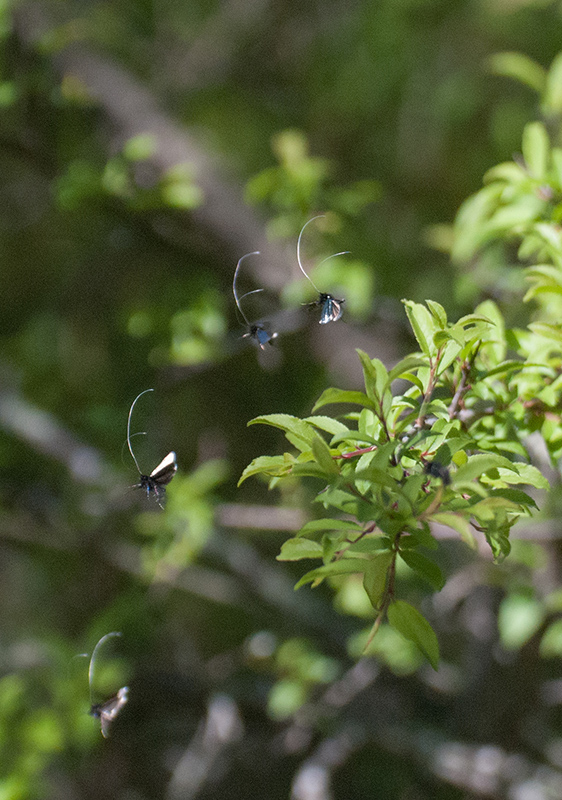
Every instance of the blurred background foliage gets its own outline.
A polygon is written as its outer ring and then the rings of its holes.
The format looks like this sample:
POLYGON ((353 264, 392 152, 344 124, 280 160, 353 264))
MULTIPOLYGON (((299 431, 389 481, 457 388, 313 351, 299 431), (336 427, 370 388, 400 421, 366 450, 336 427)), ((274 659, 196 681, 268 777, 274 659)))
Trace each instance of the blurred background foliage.
MULTIPOLYGON (((531 800, 562 796, 561 629, 552 624, 539 649, 537 633, 561 612, 559 524, 545 519, 521 533, 507 562, 497 568, 456 540, 444 541, 441 564, 450 581, 427 612, 439 636, 444 661, 436 675, 421 663, 420 654, 389 629, 379 631, 379 659, 356 661, 368 609, 353 576, 330 588, 292 590, 297 572, 275 560, 281 539, 312 515, 305 487, 288 482, 273 496, 256 480, 235 488, 242 469, 258 453, 279 451, 281 432, 245 424, 259 414, 281 412, 304 416, 326 385, 359 388, 358 346, 389 364, 412 349, 400 298, 438 300, 454 318, 491 295, 512 320, 524 319, 522 275, 509 242, 494 240, 481 257, 475 243, 454 239, 452 224, 460 204, 481 186, 483 173, 520 151, 524 125, 542 115, 554 136, 559 129, 558 74, 545 97, 544 75, 561 47, 562 5, 551 0, 330 0, 303 4, 286 0, 167 0, 43 0, 34 4, 0 0, 0 252, 2 267, 0 350, 0 798, 293 798, 303 800, 377 797, 410 800, 486 797, 531 800), (129 407, 135 396, 148 386, 156 389, 135 409, 133 447, 147 473, 172 448, 180 465, 164 512, 128 488, 139 479, 123 445, 129 407), (312 298, 296 264, 296 240, 303 223, 316 214, 326 215, 307 228, 303 249, 307 270, 336 252, 351 252, 323 264, 313 278, 346 300, 343 321, 322 327, 299 306, 312 298), (279 341, 262 353, 251 346, 235 313, 231 282, 238 258, 257 249, 262 254, 246 261, 240 291, 264 288, 243 306, 251 321, 264 316, 280 331, 279 341), (127 682, 131 697, 106 741, 87 711, 127 682), (87 659, 74 659, 114 629, 124 635, 101 652, 90 699, 87 659)), ((423 589, 405 569, 402 586, 423 606, 423 589)), ((549 502, 554 520, 561 501, 556 491, 549 502)))

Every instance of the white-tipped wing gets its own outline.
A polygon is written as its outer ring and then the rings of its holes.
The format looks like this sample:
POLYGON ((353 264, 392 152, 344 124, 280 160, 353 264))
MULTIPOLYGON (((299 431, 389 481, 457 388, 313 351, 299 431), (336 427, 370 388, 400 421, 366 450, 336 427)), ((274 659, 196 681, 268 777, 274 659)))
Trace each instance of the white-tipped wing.
POLYGON ((165 486, 172 480, 177 470, 176 453, 171 450, 150 474, 149 478, 155 483, 160 486, 165 486))

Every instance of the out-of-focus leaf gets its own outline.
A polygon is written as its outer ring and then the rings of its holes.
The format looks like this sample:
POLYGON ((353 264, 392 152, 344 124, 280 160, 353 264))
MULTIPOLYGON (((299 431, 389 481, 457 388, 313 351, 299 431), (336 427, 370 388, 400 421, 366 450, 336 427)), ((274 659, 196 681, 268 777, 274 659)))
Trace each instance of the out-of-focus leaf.
POLYGON ((390 604, 387 614, 389 623, 407 639, 413 641, 424 654, 433 668, 437 671, 439 663, 439 647, 436 635, 428 621, 411 604, 398 599, 390 604))
POLYGON ((536 62, 524 54, 516 52, 505 52, 492 55, 488 61, 490 69, 493 73, 515 79, 535 90, 539 95, 543 93, 547 84, 547 74, 545 69, 536 62))

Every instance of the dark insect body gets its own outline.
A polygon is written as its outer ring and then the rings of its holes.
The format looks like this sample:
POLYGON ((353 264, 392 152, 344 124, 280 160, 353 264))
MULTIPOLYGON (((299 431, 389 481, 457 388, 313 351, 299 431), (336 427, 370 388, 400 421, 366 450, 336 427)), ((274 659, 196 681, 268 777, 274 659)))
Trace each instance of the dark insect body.
MULTIPOLYGON (((108 737, 111 725, 128 700, 129 687, 125 686, 120 688, 115 695, 101 703, 91 703, 89 714, 95 718, 99 719, 102 735, 106 738, 108 737)), ((116 636, 121 636, 121 632, 110 632, 102 637, 97 643, 92 653, 90 661, 88 674, 90 693, 90 702, 92 698, 92 686, 94 665, 98 650, 102 644, 110 638, 116 636)))
POLYGON ((437 461, 425 463, 424 472, 429 476, 441 479, 444 486, 450 485, 451 481, 450 473, 448 468, 437 461))
POLYGON ((90 715, 100 720, 101 731, 104 738, 108 737, 111 724, 128 700, 128 694, 129 690, 127 686, 120 688, 116 695, 102 703, 93 704, 89 710, 90 715))
MULTIPOLYGON (((236 283, 239 270, 242 262, 247 256, 260 254, 258 250, 243 256, 238 261, 233 280, 233 293, 236 305, 248 329, 242 338, 252 338, 260 348, 264 351, 266 343, 272 345, 274 340, 279 336, 277 332, 270 333, 262 323, 250 323, 247 317, 241 307, 239 298, 236 289, 236 283)), ((243 294, 242 299, 251 294, 263 291, 263 289, 257 289, 243 294)))
POLYGON ((130 408, 127 426, 127 443, 129 450, 139 474, 140 479, 138 484, 136 484, 131 488, 140 488, 146 490, 147 498, 153 493, 160 507, 163 508, 161 500, 164 498, 166 491, 166 485, 170 483, 177 471, 176 453, 171 450, 150 474, 143 474, 140 469, 136 458, 132 449, 131 442, 130 428, 132 413, 137 400, 144 394, 155 390, 149 389, 140 393, 135 399, 130 408))
MULTIPOLYGON (((302 235, 306 227, 316 219, 320 218, 324 215, 319 215, 308 220, 303 227, 300 232, 297 243, 297 260, 299 268, 314 288, 318 293, 318 298, 314 301, 305 305, 310 309, 321 308, 321 314, 319 324, 325 324, 338 321, 341 317, 343 312, 342 306, 346 299, 337 299, 331 294, 320 291, 302 266, 300 251, 302 235)), ((348 253, 350 251, 343 251, 327 258, 331 258, 348 253)), ((324 259, 322 263, 329 259, 324 259)))
POLYGON ((320 292, 317 300, 306 305, 311 309, 321 308, 321 316, 318 324, 326 324, 329 322, 336 322, 341 318, 343 311, 342 306, 346 299, 336 299, 330 294, 320 292))
POLYGON ((274 333, 270 334, 262 324, 254 324, 250 326, 249 331, 245 334, 243 334, 243 338, 251 337, 257 344, 264 351, 266 343, 272 345, 274 340, 277 338, 278 334, 274 333))
POLYGON ((158 502, 165 494, 165 487, 173 478, 177 470, 176 453, 171 451, 149 475, 140 474, 140 482, 133 488, 145 489, 149 498, 152 491, 158 502))

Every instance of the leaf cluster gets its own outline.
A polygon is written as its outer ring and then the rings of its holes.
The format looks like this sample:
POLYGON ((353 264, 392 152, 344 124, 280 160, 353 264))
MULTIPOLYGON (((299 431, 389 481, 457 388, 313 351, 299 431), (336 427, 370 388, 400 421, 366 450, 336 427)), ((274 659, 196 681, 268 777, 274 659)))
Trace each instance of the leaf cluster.
POLYGON ((527 488, 547 489, 547 481, 529 461, 525 442, 535 423, 521 396, 524 375, 540 376, 545 370, 520 358, 507 358, 507 337, 499 309, 489 300, 479 306, 475 312, 451 324, 442 305, 428 300, 426 305, 405 301, 406 312, 420 350, 407 356, 389 371, 380 360, 358 351, 363 370, 364 392, 327 388, 313 407, 313 415, 302 419, 282 413, 257 417, 248 424, 265 424, 281 429, 294 449, 281 455, 257 457, 243 472, 241 482, 254 475, 266 475, 272 488, 285 478, 315 478, 322 483, 314 501, 327 513, 306 523, 296 536, 284 542, 278 559, 287 561, 318 560, 321 564, 306 572, 297 583, 297 587, 349 575, 359 575, 376 617, 368 644, 384 619, 420 648, 435 668, 438 660, 438 642, 429 624, 413 606, 397 597, 396 576, 398 562, 403 562, 436 592, 446 582, 439 565, 429 554, 439 549, 434 529, 436 523, 454 529, 467 544, 474 544, 474 530, 483 533, 497 562, 510 551, 509 533, 516 521, 530 514, 537 504, 527 488), (314 414, 327 406, 359 407, 339 415, 314 414))

